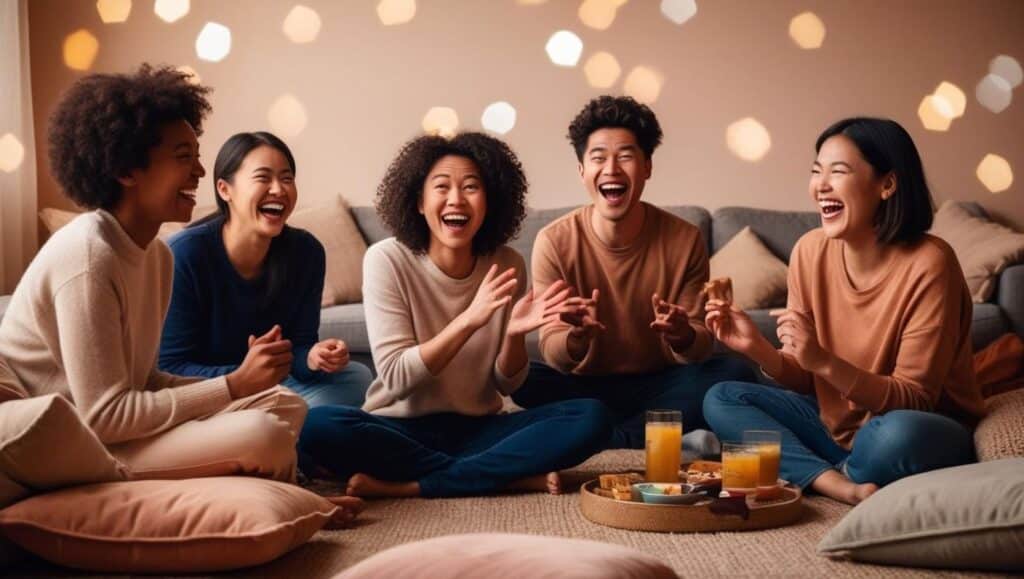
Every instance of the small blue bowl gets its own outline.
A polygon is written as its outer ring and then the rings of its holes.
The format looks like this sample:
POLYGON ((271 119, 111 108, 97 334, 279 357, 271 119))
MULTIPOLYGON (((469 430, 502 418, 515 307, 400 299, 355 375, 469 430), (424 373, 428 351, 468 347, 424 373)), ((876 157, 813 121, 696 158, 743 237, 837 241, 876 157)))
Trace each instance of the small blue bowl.
POLYGON ((654 504, 681 505, 693 504, 707 497, 703 490, 697 490, 693 485, 682 483, 638 483, 631 486, 635 494, 639 494, 644 503, 654 504), (665 490, 669 487, 679 487, 681 494, 666 494, 665 490))

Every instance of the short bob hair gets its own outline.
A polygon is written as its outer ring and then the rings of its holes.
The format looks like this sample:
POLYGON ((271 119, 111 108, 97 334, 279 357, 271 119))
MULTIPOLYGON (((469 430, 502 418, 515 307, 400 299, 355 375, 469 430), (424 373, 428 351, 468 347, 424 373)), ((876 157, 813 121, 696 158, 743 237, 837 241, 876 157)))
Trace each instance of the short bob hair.
POLYGON ((185 120, 198 135, 202 135, 202 120, 212 110, 206 96, 211 89, 190 83, 186 74, 169 67, 154 67, 144 63, 133 74, 92 74, 76 82, 62 98, 50 119, 48 138, 50 166, 54 177, 67 196, 78 205, 90 209, 112 209, 122 200, 123 188, 118 179, 128 175, 132 170, 148 168, 150 151, 160 143, 160 130, 168 123, 185 120))
POLYGON ((650 108, 627 96, 616 97, 605 95, 590 100, 571 122, 567 135, 575 151, 578 161, 582 162, 590 135, 596 131, 605 128, 624 128, 633 133, 640 148, 647 159, 651 159, 654 151, 660 144, 663 134, 656 116, 650 108))
POLYGON ((502 141, 480 132, 462 132, 450 139, 438 136, 420 136, 406 143, 392 162, 378 188, 375 203, 378 214, 400 242, 417 254, 425 253, 429 247, 430 233, 426 220, 419 211, 419 202, 423 193, 426 178, 437 161, 446 156, 463 157, 473 162, 480 173, 487 203, 487 211, 480 229, 472 240, 473 255, 484 255, 492 253, 517 235, 526 213, 525 196, 529 187, 520 162, 508 145, 502 141))
POLYGON ((815 152, 819 151, 826 140, 837 135, 845 136, 857 147, 863 157, 872 167, 877 178, 892 172, 896 180, 896 191, 892 196, 882 202, 875 215, 876 240, 884 244, 911 244, 921 239, 933 224, 934 203, 928 187, 919 153, 909 133, 899 124, 893 120, 867 117, 853 117, 836 122, 820 134, 815 145, 815 152))

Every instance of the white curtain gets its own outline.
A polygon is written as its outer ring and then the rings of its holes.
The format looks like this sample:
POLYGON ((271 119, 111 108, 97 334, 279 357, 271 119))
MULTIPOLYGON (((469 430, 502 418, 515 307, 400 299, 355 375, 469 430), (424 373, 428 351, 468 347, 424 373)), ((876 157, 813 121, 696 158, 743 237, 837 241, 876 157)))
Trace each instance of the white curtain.
POLYGON ((11 293, 37 249, 37 221, 36 214, 37 200, 35 150, 30 78, 28 28, 28 0, 0 0, 0 140, 10 134, 24 148, 24 156, 20 164, 10 172, 3 170, 5 164, 0 161, 0 293, 11 293))

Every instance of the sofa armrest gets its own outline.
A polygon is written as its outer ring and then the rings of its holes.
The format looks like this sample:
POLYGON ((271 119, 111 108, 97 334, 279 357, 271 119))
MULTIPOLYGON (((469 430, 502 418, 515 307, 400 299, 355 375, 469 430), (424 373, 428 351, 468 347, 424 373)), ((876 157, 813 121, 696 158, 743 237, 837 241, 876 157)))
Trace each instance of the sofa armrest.
POLYGON ((1024 339, 1024 264, 1018 264, 1006 268, 1000 276, 997 289, 996 301, 1010 322, 1012 330, 1024 339))

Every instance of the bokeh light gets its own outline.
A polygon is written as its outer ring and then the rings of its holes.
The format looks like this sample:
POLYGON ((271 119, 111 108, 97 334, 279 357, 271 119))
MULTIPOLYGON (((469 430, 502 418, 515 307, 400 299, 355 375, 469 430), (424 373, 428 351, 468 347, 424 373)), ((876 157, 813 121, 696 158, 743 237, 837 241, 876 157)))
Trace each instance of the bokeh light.
POLYGON ((125 22, 129 17, 132 7, 132 0, 97 0, 96 7, 102 21, 107 24, 125 22))
POLYGON ((578 15, 582 23, 591 28, 598 30, 606 30, 613 24, 619 6, 624 3, 622 0, 584 0, 578 10, 578 15))
POLYGON ((288 14, 283 22, 282 29, 285 35, 294 43, 301 44, 310 43, 316 40, 321 28, 321 19, 317 12, 310 8, 303 5, 296 5, 288 14))
POLYGON ((422 128, 428 134, 435 135, 439 135, 446 138, 451 138, 457 131, 459 124, 458 115, 454 109, 447 107, 432 107, 424 116, 422 122, 422 128))
POLYGON ((214 22, 208 22, 203 28, 197 38, 195 47, 198 57, 203 60, 214 62, 218 62, 222 60, 230 53, 231 47, 231 31, 224 25, 214 22))
POLYGON ((1005 55, 999 55, 990 62, 989 69, 989 73, 1001 77, 1013 88, 1020 86, 1024 80, 1024 71, 1018 61, 1012 57, 1005 55))
POLYGON ((918 109, 918 115, 923 125, 927 130, 936 131, 948 131, 954 117, 954 110, 952 104, 944 98, 933 95, 927 95, 921 102, 918 109))
POLYGON ((81 29, 67 36, 63 45, 63 58, 66 65, 70 68, 75 70, 86 71, 92 67, 99 50, 99 43, 95 36, 86 29, 81 29))
POLYGON ((793 41, 801 48, 807 50, 821 48, 826 34, 826 29, 824 24, 820 18, 815 14, 811 12, 805 12, 798 15, 791 20, 789 27, 789 34, 793 41))
POLYGON ((23 161, 25 152, 24 147, 17 137, 11 133, 7 133, 0 138, 0 171, 11 173, 18 169, 23 161))
POLYGON ((933 94, 938 99, 945 101, 946 104, 939 106, 940 112, 944 112, 948 108, 952 115, 952 118, 958 118, 963 116, 965 112, 967 99, 965 93, 956 85, 947 81, 942 81, 933 94))
POLYGON ((386 26, 399 25, 409 22, 415 17, 416 9, 416 0, 381 0, 377 6, 377 12, 379 20, 386 26))
POLYGON ((659 98, 663 83, 663 78, 661 74, 651 68, 643 66, 638 66, 633 68, 625 79, 623 89, 625 94, 631 96, 638 101, 642 103, 649 104, 653 103, 659 98))
POLYGON ((601 51, 596 53, 589 57, 584 66, 584 72, 590 85, 595 88, 610 88, 618 79, 621 73, 621 68, 616 58, 611 53, 601 51))
POLYGON ((156 0, 154 7, 155 14, 162 20, 168 23, 173 23, 187 15, 190 10, 190 0, 156 0))
POLYGON ((517 3, 521 5, 538 5, 543 4, 547 2, 547 0, 517 0, 517 3))
POLYGON ((979 103, 987 109, 994 113, 999 113, 1006 109, 1010 104, 1012 100, 1012 86, 1007 80, 1000 76, 993 74, 989 74, 982 79, 976 87, 975 96, 979 103))
POLYGON ((176 67, 176 70, 183 73, 187 76, 187 81, 191 84, 196 85, 201 84, 201 78, 197 71, 191 67, 186 65, 176 67))
POLYGON ((726 143, 729 149, 739 158, 749 162, 755 162, 760 160, 767 154, 771 147, 771 139, 768 130, 758 121, 751 117, 746 117, 728 125, 726 132, 726 143))
POLYGON ((976 171, 976 175, 980 182, 992 193, 998 193, 1009 189, 1013 182, 1013 174, 1011 166, 1005 158, 995 154, 987 154, 978 166, 976 171))
POLYGON ((575 34, 566 30, 560 30, 552 35, 547 42, 545 49, 551 61, 558 66, 573 67, 577 65, 583 50, 583 44, 581 39, 575 34))
POLYGON ((481 124, 487 130, 503 135, 507 133, 515 126, 517 117, 516 109, 510 104, 504 101, 499 101, 489 105, 484 111, 481 118, 481 124))
POLYGON ((662 0, 660 7, 661 13, 669 20, 680 26, 697 14, 698 7, 695 0, 662 0))
POLYGON ((274 132, 283 137, 295 137, 302 133, 308 123, 308 117, 304 106, 294 95, 286 93, 275 100, 268 110, 267 119, 274 132))

